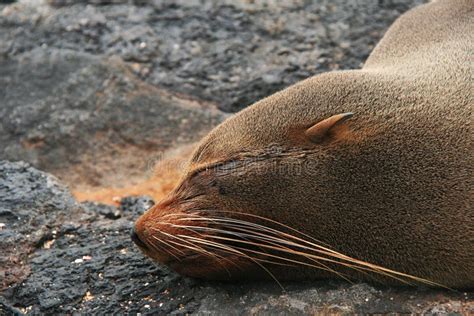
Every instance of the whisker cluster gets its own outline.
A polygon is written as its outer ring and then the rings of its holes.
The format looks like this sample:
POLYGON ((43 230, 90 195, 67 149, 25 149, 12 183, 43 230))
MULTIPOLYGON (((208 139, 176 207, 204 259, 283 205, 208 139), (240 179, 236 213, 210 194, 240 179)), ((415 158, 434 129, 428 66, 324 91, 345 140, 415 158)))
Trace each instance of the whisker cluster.
POLYGON ((331 268, 339 266, 345 269, 351 269, 366 275, 372 273, 391 278, 406 284, 420 283, 431 286, 446 287, 426 279, 390 269, 345 255, 332 249, 329 245, 317 240, 312 237, 286 225, 268 218, 246 213, 219 211, 213 211, 213 216, 203 216, 196 214, 170 213, 163 216, 160 220, 160 225, 169 227, 173 234, 154 228, 155 234, 147 241, 155 250, 169 255, 180 261, 191 254, 207 257, 213 260, 231 276, 228 266, 232 266, 243 271, 242 261, 252 262, 263 270, 281 286, 279 282, 269 269, 271 265, 294 267, 300 266, 318 269, 332 273, 350 282, 349 277, 344 273, 331 268), (226 212, 240 217, 239 219, 226 217, 226 212), (254 222, 240 218, 252 218, 254 222))

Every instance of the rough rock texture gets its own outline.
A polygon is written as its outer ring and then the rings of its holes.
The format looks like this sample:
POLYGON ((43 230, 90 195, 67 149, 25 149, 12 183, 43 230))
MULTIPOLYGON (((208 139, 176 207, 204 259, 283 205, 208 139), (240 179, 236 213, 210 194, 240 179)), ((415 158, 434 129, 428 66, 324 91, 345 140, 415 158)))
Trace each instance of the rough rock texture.
POLYGON ((28 274, 29 270, 25 262, 29 253, 36 247, 41 247, 60 221, 75 216, 78 208, 73 198, 67 194, 66 189, 53 177, 37 170, 25 163, 21 162, 13 164, 5 161, 0 161, 0 240, 1 250, 0 265, 1 287, 16 283, 28 274))
POLYGON ((0 55, 13 56, 37 47, 67 49, 99 55, 118 55, 126 61, 139 63, 143 68, 139 71, 141 77, 148 82, 206 100, 215 101, 222 110, 235 111, 283 87, 314 74, 334 69, 358 68, 366 58, 385 30, 397 16, 423 0, 385 1, 364 1, 348 2, 343 0, 295 1, 199 1, 195 0, 167 1, 107 1, 99 0, 85 1, 51 0, 51 4, 60 5, 54 9, 42 5, 10 7, 4 10, 0 24, 5 33, 0 45, 0 55), (120 3, 115 5, 84 5, 84 3, 99 4, 120 3))
POLYGON ((407 288, 403 289, 378 288, 364 284, 352 284, 333 282, 286 283, 284 292, 274 283, 263 283, 231 284, 202 282, 181 277, 163 267, 156 265, 142 255, 129 239, 129 232, 135 218, 154 203, 147 197, 125 198, 119 208, 92 203, 76 204, 64 186, 58 183, 54 177, 39 171, 24 163, 14 163, 2 161, 0 165, 0 218, 3 224, 0 230, 0 248, 3 253, 8 253, 12 259, 20 259, 13 264, 5 267, 2 261, 1 275, 10 277, 9 285, 2 282, 3 290, 0 302, 0 313, 13 314, 17 312, 36 314, 41 313, 122 313, 179 314, 194 313, 204 315, 230 315, 253 314, 271 315, 288 313, 306 315, 320 312, 333 313, 389 313, 451 312, 457 314, 474 312, 474 303, 472 293, 462 293, 437 290, 407 288), (11 278, 11 274, 19 269, 30 272, 11 278))
POLYGON ((229 1, 157 1, 83 1, 51 0, 54 5, 66 5, 53 8, 40 5, 5 9, 0 24, 4 30, 1 43, 0 54, 13 56, 40 46, 74 50, 99 55, 118 55, 127 61, 139 63, 143 67, 139 73, 146 81, 200 98, 217 102, 222 109, 233 111, 243 107, 283 87, 314 74, 333 69, 345 69, 359 67, 387 28, 398 15, 423 1, 419 0, 391 1, 358 1, 352 4, 342 0, 296 1, 229 1), (84 5, 83 3, 101 4, 122 3, 115 5, 84 5), (123 3, 138 3, 143 5, 132 5, 123 3))
POLYGON ((54 173, 71 186, 81 183, 101 187, 142 176, 155 154, 195 140, 227 116, 221 110, 233 112, 291 83, 323 71, 359 67, 388 26, 397 16, 423 0, 358 1, 350 2, 341 0, 295 1, 99 0, 48 0, 21 0, 0 2, 0 159, 29 162, 0 161, 0 314, 109 313, 236 315, 314 314, 319 313, 474 313, 473 294, 418 288, 383 288, 370 285, 333 282, 285 283, 283 292, 275 283, 248 283, 234 284, 212 283, 183 278, 144 257, 130 241, 129 232, 134 220, 154 202, 148 197, 130 197, 122 199, 118 207, 90 202, 77 203, 64 185, 51 175, 33 167, 54 173))
POLYGON ((13 160, 22 159, 30 162, 43 170, 67 175, 70 184, 77 178, 92 185, 106 185, 117 181, 114 170, 134 170, 136 175, 144 174, 146 157, 179 144, 195 141, 201 137, 212 127, 222 120, 223 115, 206 105, 175 97, 164 91, 143 82, 132 73, 132 68, 126 65, 118 58, 104 58, 67 49, 45 48, 40 47, 0 61, 0 94, 2 102, 0 109, 0 143, 3 149, 0 158, 13 160), (69 169, 75 166, 75 178, 69 169))

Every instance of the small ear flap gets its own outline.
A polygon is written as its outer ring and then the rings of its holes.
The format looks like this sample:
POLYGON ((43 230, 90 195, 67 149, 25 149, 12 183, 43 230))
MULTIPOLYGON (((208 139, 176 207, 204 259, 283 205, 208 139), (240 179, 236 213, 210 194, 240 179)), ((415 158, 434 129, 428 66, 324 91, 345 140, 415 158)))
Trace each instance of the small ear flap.
POLYGON ((342 123, 353 116, 353 112, 347 112, 349 113, 338 114, 330 117, 324 120, 317 123, 305 131, 305 135, 314 143, 321 143, 329 133, 331 129, 338 125, 342 123))

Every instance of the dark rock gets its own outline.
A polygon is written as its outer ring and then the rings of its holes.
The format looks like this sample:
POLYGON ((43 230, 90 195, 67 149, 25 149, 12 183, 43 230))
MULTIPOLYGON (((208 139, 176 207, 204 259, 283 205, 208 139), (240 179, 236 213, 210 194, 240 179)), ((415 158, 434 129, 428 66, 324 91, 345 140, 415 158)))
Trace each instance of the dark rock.
POLYGON ((117 219, 121 217, 122 216, 122 212, 120 210, 113 206, 95 202, 82 202, 81 205, 91 211, 101 215, 108 219, 117 219))
POLYGON ((145 64, 141 77, 148 82, 164 87, 170 90, 217 103, 222 110, 234 112, 280 89, 309 76, 330 70, 359 68, 386 29, 400 13, 425 1, 421 0, 387 1, 375 1, 369 0, 349 2, 343 0, 295 1, 224 1, 214 2, 181 0, 177 1, 156 0, 152 1, 100 0, 49 0, 50 4, 62 6, 53 10, 42 5, 17 4, 17 10, 9 10, 0 17, 0 24, 5 30, 2 41, 4 55, 11 57, 40 46, 86 52, 96 55, 119 55, 123 60, 145 64), (275 76, 269 80, 268 74, 275 76))
POLYGON ((1 288, 20 281, 28 274, 29 269, 26 264, 27 256, 36 248, 40 248, 49 240, 53 239, 60 230, 60 225, 79 215, 79 207, 63 185, 58 182, 54 176, 38 171, 25 162, 12 163, 0 160, 0 247, 2 255, 0 259, 1 288))
POLYGON ((152 198, 147 196, 142 196, 144 197, 129 197, 123 198, 120 202, 120 210, 125 213, 130 215, 135 218, 136 218, 142 214, 148 209, 155 204, 155 203, 152 198))
POLYGON ((49 49, 37 48, 0 62, 0 94, 2 102, 0 109, 0 145, 3 149, 0 158, 14 160, 20 159, 29 161, 37 167, 58 174, 72 184, 79 182, 95 185, 101 185, 118 182, 116 170, 130 170, 130 177, 144 175, 148 156, 180 144, 194 141, 200 138, 212 127, 222 120, 223 116, 216 111, 172 96, 163 91, 144 83, 133 74, 130 68, 117 58, 101 58, 85 53, 79 53, 65 49, 49 49))
POLYGON ((48 0, 48 4, 55 6, 66 6, 75 4, 80 3, 87 4, 87 3, 91 4, 100 5, 107 5, 116 4, 131 3, 140 5, 141 4, 146 4, 148 0, 48 0))
MULTIPOLYGON (((82 310, 86 313, 97 311, 119 312, 124 310, 139 311, 138 306, 143 306, 152 294, 157 295, 171 285, 179 283, 182 278, 163 268, 157 267, 141 255, 129 238, 129 232, 136 214, 126 215, 134 210, 142 212, 151 202, 148 198, 128 199, 125 208, 125 217, 121 219, 111 219, 95 216, 93 208, 102 208, 98 205, 85 204, 81 208, 71 197, 65 188, 51 176, 38 171, 25 163, 13 163, 2 161, 0 165, 0 207, 18 217, 0 217, 2 222, 0 251, 12 257, 19 256, 29 271, 29 275, 2 285, 2 308, 8 311, 14 311, 18 306, 24 311, 36 313, 69 313, 82 310), (30 240, 32 232, 41 227, 47 237, 42 245, 33 246, 38 242, 30 240), (20 250, 11 247, 20 240, 28 246, 28 253, 21 254, 20 250), (130 299, 136 303, 129 304, 130 299), (10 242, 9 238, 17 238, 10 242)), ((8 276, 18 268, 14 265, 2 263, 3 275, 8 276)), ((162 312, 178 309, 180 300, 178 299, 165 307, 169 310, 157 309, 162 312)))
POLYGON ((147 196, 143 196, 139 197, 135 196, 126 197, 121 199, 119 208, 113 206, 95 202, 84 202, 80 205, 85 208, 91 212, 101 215, 106 218, 114 220, 122 217, 123 216, 135 218, 139 217, 143 213, 152 206, 155 204, 152 198, 147 196))
POLYGON ((123 215, 117 219, 98 216, 96 210, 105 206, 91 203, 79 205, 72 200, 66 189, 51 176, 41 172, 24 163, 0 162, 0 205, 4 213, 19 215, 0 217, 5 226, 0 231, 0 251, 11 258, 20 257, 23 263, 2 265, 2 270, 7 277, 21 265, 30 272, 17 279, 9 278, 10 283, 4 285, 0 298, 0 312, 8 314, 22 313, 43 314, 73 314, 134 313, 183 315, 187 313, 205 315, 264 315, 287 314, 303 315, 325 313, 357 314, 413 313, 439 313, 468 314, 474 312, 472 294, 420 288, 384 288, 363 284, 353 284, 330 281, 284 283, 285 292, 275 282, 214 283, 184 278, 161 266, 154 264, 137 249, 130 240, 129 232, 135 218, 152 204, 150 198, 138 197, 123 199, 120 208, 123 215), (41 245, 36 244, 38 237, 32 239, 32 232, 41 229, 45 240, 41 245), (13 243, 20 243, 29 256, 12 247, 13 243))

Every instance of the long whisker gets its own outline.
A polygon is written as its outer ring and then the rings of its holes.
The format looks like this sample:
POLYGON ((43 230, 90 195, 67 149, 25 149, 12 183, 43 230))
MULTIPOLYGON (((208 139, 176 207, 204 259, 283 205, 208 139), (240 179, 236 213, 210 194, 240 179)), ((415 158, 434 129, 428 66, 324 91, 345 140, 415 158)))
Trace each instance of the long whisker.
MULTIPOLYGON (((181 259, 177 256, 171 251, 162 246, 161 246, 154 242, 150 240, 148 240, 148 244, 150 244, 153 248, 159 252, 163 252, 168 254, 174 257, 175 259, 179 260, 181 259), (158 249, 162 249, 161 251, 158 249)), ((159 242, 161 242, 162 241, 158 238, 154 236, 153 235, 153 239, 154 239, 159 242)))
MULTIPOLYGON (((167 242, 162 239, 157 238, 156 236, 152 236, 153 239, 157 240, 157 241, 162 243, 173 249, 183 255, 184 253, 182 251, 175 247, 171 245, 167 242)), ((178 260, 180 260, 179 257, 175 256, 178 260)))
MULTIPOLYGON (((286 239, 282 239, 278 237, 269 236, 269 234, 257 232, 243 227, 241 225, 222 223, 224 227, 229 227, 236 230, 240 231, 244 231, 249 233, 256 238, 268 242, 270 239, 271 244, 290 249, 282 245, 283 244, 294 247, 300 248, 317 252, 323 254, 327 254, 334 257, 341 258, 338 256, 334 256, 334 254, 325 252, 325 251, 318 250, 301 245, 294 242, 289 241, 286 239), (258 235, 258 238, 254 235, 258 235)), ((354 283, 342 273, 335 270, 331 268, 325 264, 319 261, 304 254, 307 259, 312 261, 324 267, 328 271, 333 273, 350 283, 354 283)), ((354 266, 353 269, 363 274, 368 275, 368 273, 354 266)))
MULTIPOLYGON (((353 267, 352 265, 327 258, 319 256, 304 253, 286 248, 282 248, 279 246, 275 246, 248 241, 244 240, 225 237, 212 235, 208 235, 207 237, 210 238, 228 241, 234 242, 238 242, 254 246, 258 246, 278 251, 287 252, 293 254, 308 256, 313 257, 311 258, 327 261, 332 263, 339 264, 343 265, 347 267, 353 267)), ((261 253, 264 254, 269 254, 267 253, 261 253)))
MULTIPOLYGON (((219 262, 218 258, 222 260, 226 260, 231 263, 235 265, 236 264, 229 260, 219 256, 216 254, 211 253, 196 245, 194 245, 190 242, 177 237, 173 235, 157 229, 153 228, 151 229, 170 238, 180 239, 180 240, 189 244, 190 243, 195 247, 199 247, 200 249, 201 250, 194 249, 192 250, 206 254, 207 256, 214 257, 214 258, 218 264, 222 265, 222 267, 226 270, 230 277, 230 275, 231 275, 227 268, 219 262)), ((167 241, 172 243, 178 246, 183 246, 182 244, 178 244, 169 240, 167 241)), ((162 239, 161 242, 165 242, 162 239)), ((180 253, 184 254, 182 251, 180 253)), ((176 249, 175 247, 172 248, 176 249)))
MULTIPOLYGON (((286 247, 280 244, 289 244, 292 246, 300 246, 294 243, 289 243, 285 240, 273 237, 257 232, 247 229, 237 225, 230 225, 228 224, 224 227, 230 227, 239 231, 240 232, 236 232, 228 231, 212 228, 214 231, 226 234, 234 235, 241 238, 244 236, 266 242, 274 246, 281 247, 287 252, 292 249, 286 247), (244 233, 240 233, 243 231, 244 233)), ((335 274, 342 278, 350 283, 354 283, 343 274, 343 273, 336 271, 323 263, 319 261, 304 254, 304 258, 305 257, 316 264, 321 265, 318 268, 322 269, 335 274)), ((195 226, 194 229, 208 229, 208 227, 195 226)), ((259 247, 264 253, 266 251, 260 247, 259 247)), ((358 270, 362 273, 367 273, 364 271, 358 270)), ((245 238, 246 241, 250 239, 245 238)), ((179 225, 180 228, 183 225, 179 225)), ((177 224, 173 226, 178 226, 177 224)))
MULTIPOLYGON (((318 265, 312 264, 283 257, 267 253, 268 252, 262 252, 245 248, 242 247, 232 246, 236 249, 262 255, 293 263, 319 269, 325 270, 330 272, 334 272, 334 270, 325 268, 326 267, 321 267, 321 263, 315 260, 312 260, 317 263, 318 263, 318 265)), ((260 259, 256 260, 262 261, 264 261, 260 259)), ((340 273, 335 272, 338 274, 340 273)), ((275 262, 270 262, 273 263, 275 262)), ((289 265, 292 266, 294 265, 289 265)))
MULTIPOLYGON (((220 265, 225 269, 229 276, 230 278, 231 274, 230 272, 218 259, 228 262, 233 265, 237 267, 238 269, 242 268, 237 264, 231 260, 230 260, 219 255, 208 251, 201 247, 195 244, 190 241, 184 239, 167 233, 164 233, 171 238, 173 238, 181 241, 192 246, 186 246, 181 244, 181 246, 183 246, 189 249, 194 250, 207 256, 212 258, 220 265)), ((174 243, 179 246, 179 244, 171 241, 171 240, 168 241, 174 243)))
MULTIPOLYGON (((332 256, 343 260, 352 259, 349 257, 345 256, 333 251, 328 252, 310 248, 296 243, 281 239, 264 235, 262 235, 266 237, 265 238, 274 240, 275 241, 282 243, 287 244, 301 248, 314 251, 320 253, 332 256)), ((199 227, 203 227, 201 226, 186 226, 189 227, 194 228, 199 227)), ((176 227, 183 227, 183 225, 173 225, 176 227)), ((244 222, 240 221, 242 225, 248 222, 244 222)), ((227 220, 218 219, 218 221, 225 221, 227 220)), ((221 231, 225 233, 227 232, 225 231, 221 231)), ((252 224, 254 223, 250 223, 248 224, 252 224)), ((279 231, 275 231, 273 232, 277 232, 279 231)))
MULTIPOLYGON (((319 256, 308 254, 303 253, 299 251, 288 250, 287 252, 292 254, 311 257, 316 259, 325 261, 344 266, 350 268, 354 269, 356 266, 346 263, 319 256)), ((210 238, 225 240, 234 242, 238 242, 251 245, 260 245, 267 248, 274 250, 280 251, 284 252, 284 249, 277 247, 261 244, 254 243, 236 239, 222 237, 216 236, 210 236, 210 238)), ((379 273, 395 279, 403 283, 410 284, 409 282, 398 277, 388 274, 383 271, 378 271, 368 266, 361 266, 357 268, 379 273)))
POLYGON ((271 278, 279 285, 282 290, 284 290, 284 288, 282 285, 274 275, 264 266, 259 262, 252 257, 246 254, 234 249, 231 247, 227 246, 217 243, 211 242, 207 240, 195 237, 183 235, 180 235, 180 237, 189 238, 195 240, 195 242, 201 243, 209 245, 214 246, 217 248, 225 249, 237 254, 238 254, 250 260, 256 264, 270 275, 271 278))
MULTIPOLYGON (((163 234, 170 238, 176 239, 187 244, 188 249, 191 249, 195 251, 200 253, 204 253, 214 258, 215 260, 218 256, 216 254, 210 253, 206 251, 201 247, 194 244, 189 241, 185 240, 181 238, 168 233, 162 232, 162 234, 163 234)), ((167 241, 177 245, 178 246, 185 246, 182 244, 180 244, 171 240, 169 240, 167 241)))
MULTIPOLYGON (((292 266, 291 265, 279 263, 279 262, 270 261, 268 260, 262 259, 258 258, 260 259, 255 259, 261 262, 277 265, 290 266, 292 266)), ((193 233, 197 234, 202 237, 202 240, 206 240, 205 238, 206 236, 199 233, 191 229, 192 228, 181 227, 181 228, 189 231, 193 233)), ((189 226, 192 227, 194 228, 194 226, 189 226)))
MULTIPOLYGON (((196 214, 184 214, 174 213, 170 213, 168 214, 167 214, 162 217, 163 219, 169 217, 176 217, 177 215, 186 216, 190 216, 194 219, 199 219, 204 221, 213 222, 212 218, 208 218, 200 216, 196 214)), ((192 232, 195 233, 203 237, 205 237, 195 231, 192 232)), ((171 224, 167 222, 166 222, 162 222, 162 224, 171 224)), ((188 230, 190 230, 183 226, 179 228, 183 228, 188 230)), ((278 264, 274 262, 270 262, 268 263, 276 264, 278 264)), ((175 225, 173 225, 171 226, 177 227, 179 227, 175 225)), ((195 227, 193 226, 188 226, 191 227, 195 227)), ((264 251, 263 248, 262 251, 264 251)))
MULTIPOLYGON (((342 257, 344 257, 351 262, 356 263, 360 265, 367 266, 373 269, 377 270, 377 272, 383 271, 383 272, 396 275, 407 278, 423 283, 434 286, 442 287, 451 290, 450 288, 438 283, 411 275, 386 268, 347 256, 338 252, 334 251, 330 249, 294 236, 280 232, 290 238, 295 238, 299 241, 304 242, 311 245, 337 254, 342 257)), ((319 243, 322 242, 316 239, 289 226, 274 220, 264 217, 252 214, 244 213, 240 212, 218 211, 214 212, 227 213, 231 213, 258 218, 278 225, 288 229, 313 240, 319 243)))
MULTIPOLYGON (((289 234, 264 226, 257 224, 245 221, 226 218, 213 217, 212 221, 237 223, 257 227, 266 231, 270 231, 275 232, 284 236, 307 244, 334 254, 340 259, 348 261, 369 268, 370 271, 389 276, 405 283, 410 283, 392 275, 392 274, 410 279, 433 286, 443 287, 449 289, 449 288, 443 285, 421 278, 404 273, 396 271, 373 264, 350 257, 330 249, 289 234)), ((315 239, 286 225, 270 219, 256 215, 236 212, 215 211, 218 212, 231 213, 244 215, 254 217, 271 222, 291 230, 315 240, 315 239)), ((201 220, 206 221, 207 217, 189 217, 178 219, 179 220, 201 220)), ((318 250, 312 249, 314 251, 318 250)))
MULTIPOLYGON (((182 214, 169 214, 172 215, 179 215, 184 217, 175 220, 184 221, 197 221, 227 223, 231 223, 238 224, 258 229, 298 241, 317 248, 315 249, 306 247, 306 249, 333 256, 341 260, 349 261, 360 266, 358 267, 351 265, 346 265, 361 272, 359 269, 375 272, 398 280, 404 283, 410 283, 398 277, 402 277, 410 279, 433 286, 443 287, 449 289, 451 289, 443 285, 421 278, 386 268, 347 256, 331 249, 284 232, 261 225, 246 221, 221 217, 203 217, 198 215, 182 214)), ((238 212, 216 211, 214 212, 239 214, 245 216, 253 217, 276 224, 320 243, 320 241, 291 227, 273 220, 257 215, 238 212)), ((298 244, 292 244, 297 247, 305 248, 305 246, 298 244)), ((299 255, 308 256, 304 253, 299 253, 299 255)))
MULTIPOLYGON (((379 268, 378 266, 355 259, 336 252, 329 253, 324 251, 319 250, 310 248, 294 243, 289 243, 291 245, 305 249, 315 251, 319 253, 327 255, 352 263, 353 264, 348 264, 337 261, 327 259, 327 258, 317 256, 315 258, 326 261, 340 264, 358 271, 362 273, 367 273, 361 270, 369 271, 381 274, 395 279, 403 283, 408 284, 412 284, 407 281, 393 275, 379 268), (360 266, 352 265, 354 264, 358 264, 360 266)), ((291 253, 300 255, 308 257, 312 257, 315 255, 311 255, 304 252, 294 252, 292 249, 291 253)), ((281 242, 285 242, 285 240, 278 239, 281 242)))
MULTIPOLYGON (((214 259, 216 263, 220 265, 227 273, 229 276, 230 278, 231 276, 231 274, 229 270, 217 259, 216 260, 217 255, 214 254, 210 255, 209 256, 209 252, 204 250, 204 251, 199 250, 200 247, 198 248, 183 244, 170 240, 169 241, 169 242, 181 247, 189 249, 197 252, 197 253, 205 255, 214 259)), ((221 258, 221 260, 224 260, 224 258, 221 258)))
MULTIPOLYGON (((244 236, 261 240, 268 242, 268 238, 261 238, 261 237, 250 234, 237 233, 235 232, 222 230, 214 228, 205 227, 197 226, 177 225, 173 225, 174 227, 185 228, 191 229, 194 233, 195 230, 204 230, 223 233, 226 234, 235 236, 241 238, 244 236)), ((321 269, 327 270, 327 271, 335 273, 339 275, 339 273, 319 262, 313 258, 307 257, 308 259, 313 261, 318 264, 322 265, 324 267, 318 267, 321 269)), ((271 244, 277 247, 282 247, 281 245, 270 241, 270 245, 271 244)), ((264 253, 267 253, 262 247, 257 244, 254 245, 258 246, 264 253)), ((286 247, 281 248, 286 251, 289 251, 290 249, 286 247)), ((350 282, 351 281, 346 278, 344 278, 341 274, 340 276, 350 282)), ((249 239, 245 238, 246 241, 250 241, 249 239)))
MULTIPOLYGON (((279 235, 283 235, 287 237, 308 243, 310 243, 295 236, 264 226, 250 222, 246 221, 227 218, 221 217, 208 217, 210 218, 202 217, 195 217, 193 218, 186 218, 176 219, 179 221, 188 221, 186 220, 195 221, 204 221, 219 222, 224 222, 235 223, 254 227, 269 232, 279 235)), ((343 256, 345 256, 335 251, 325 247, 315 244, 312 245, 316 247, 325 251, 343 256)))
MULTIPOLYGON (((395 276, 391 275, 385 271, 380 271, 377 266, 373 267, 371 264, 361 264, 352 260, 353 258, 348 257, 344 255, 342 255, 336 252, 333 253, 335 254, 328 254, 330 255, 339 258, 339 259, 348 261, 354 263, 356 263, 363 266, 364 267, 359 267, 349 264, 345 264, 338 261, 330 260, 326 258, 322 257, 315 257, 318 259, 340 264, 350 268, 360 271, 358 272, 362 272, 360 269, 374 272, 385 275, 392 278, 396 279, 402 283, 411 284, 405 280, 399 278, 395 276)), ((300 252, 296 253, 292 253, 295 254, 301 255, 307 257, 311 257, 311 256, 305 253, 300 252)), ((321 251, 313 249, 312 250, 314 251, 321 252, 321 251)), ((327 254, 329 253, 325 253, 323 254, 327 254)))

